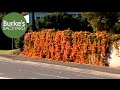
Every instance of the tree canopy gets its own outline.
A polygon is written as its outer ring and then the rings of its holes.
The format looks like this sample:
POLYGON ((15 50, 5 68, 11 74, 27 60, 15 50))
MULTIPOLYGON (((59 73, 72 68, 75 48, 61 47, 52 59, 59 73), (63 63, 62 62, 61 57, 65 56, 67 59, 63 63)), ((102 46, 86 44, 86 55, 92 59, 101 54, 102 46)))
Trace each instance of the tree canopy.
POLYGON ((73 17, 71 17, 73 16, 63 12, 55 12, 55 13, 48 15, 47 15, 41 19, 40 20, 39 22, 38 20, 36 24, 38 28, 53 28, 57 29, 64 30, 69 28, 74 31, 87 30, 91 30, 89 22, 88 23, 87 19, 82 19, 82 17, 81 16, 73 17))
POLYGON ((115 26, 119 19, 120 15, 120 13, 118 12, 82 12, 81 15, 88 20, 88 21, 91 25, 94 31, 103 31, 104 30, 110 32, 114 32, 115 30, 115 26))

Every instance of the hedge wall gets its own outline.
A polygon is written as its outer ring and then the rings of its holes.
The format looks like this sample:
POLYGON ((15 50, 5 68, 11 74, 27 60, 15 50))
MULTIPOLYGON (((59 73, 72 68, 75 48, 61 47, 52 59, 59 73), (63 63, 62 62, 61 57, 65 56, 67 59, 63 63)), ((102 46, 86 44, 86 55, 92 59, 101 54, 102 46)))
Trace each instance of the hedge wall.
POLYGON ((75 62, 83 64, 89 64, 94 65, 105 66, 107 62, 107 51, 110 44, 111 43, 119 38, 120 38, 120 35, 118 34, 116 34, 116 35, 104 32, 99 32, 93 33, 80 31, 78 32, 74 32, 70 30, 59 31, 55 31, 51 29, 46 29, 48 30, 44 30, 37 32, 31 32, 27 33, 24 37, 24 49, 21 55, 25 56, 26 57, 31 57, 41 59, 43 58, 49 60, 53 60, 66 61, 75 62))

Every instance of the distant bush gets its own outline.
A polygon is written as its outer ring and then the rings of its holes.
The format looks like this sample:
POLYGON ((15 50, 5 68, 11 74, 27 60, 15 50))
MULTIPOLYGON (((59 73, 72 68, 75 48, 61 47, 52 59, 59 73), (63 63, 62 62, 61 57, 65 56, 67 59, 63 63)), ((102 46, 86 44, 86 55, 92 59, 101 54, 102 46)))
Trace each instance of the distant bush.
POLYGON ((66 13, 60 12, 55 12, 55 13, 48 15, 44 16, 43 18, 36 22, 36 27, 39 29, 44 28, 45 29, 49 29, 56 28, 54 29, 64 30, 69 28, 74 31, 79 31, 80 30, 85 31, 83 30, 92 31, 92 28, 87 20, 88 19, 82 19, 82 17, 81 16, 73 17, 70 15, 66 13))
POLYGON ((96 31, 94 32, 99 31, 104 31, 114 33, 118 33, 118 31, 119 29, 117 28, 120 28, 118 25, 116 27, 117 22, 118 23, 120 15, 120 12, 81 12, 81 14, 84 18, 88 19, 87 20, 91 25, 93 29, 93 31, 96 31))

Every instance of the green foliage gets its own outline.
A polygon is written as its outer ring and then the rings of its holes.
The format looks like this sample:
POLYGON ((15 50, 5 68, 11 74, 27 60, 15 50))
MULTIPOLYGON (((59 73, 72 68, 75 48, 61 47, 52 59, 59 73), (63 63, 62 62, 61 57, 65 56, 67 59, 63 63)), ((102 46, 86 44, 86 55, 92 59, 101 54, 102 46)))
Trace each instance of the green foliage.
POLYGON ((17 39, 14 39, 15 45, 15 46, 17 49, 21 49, 22 50, 23 49, 24 41, 24 36, 21 37, 17 39))
POLYGON ((112 43, 117 41, 120 40, 120 36, 118 37, 111 37, 107 40, 110 40, 108 41, 112 43))
POLYGON ((111 32, 117 34, 115 33, 120 34, 120 23, 118 21, 113 27, 111 31, 111 32))
MULTIPOLYGON (((23 50, 21 49, 23 49, 24 41, 24 36, 25 34, 19 38, 15 39, 14 38, 15 48, 23 50)), ((27 29, 26 33, 30 30, 31 26, 30 24, 27 24, 27 29)))
POLYGON ((64 30, 69 28, 74 31, 78 31, 82 30, 85 31, 83 30, 92 31, 92 29, 88 21, 86 20, 88 19, 82 19, 82 17, 81 16, 73 17, 70 15, 66 13, 62 12, 55 12, 55 13, 48 15, 47 15, 41 19, 39 19, 41 20, 36 22, 36 27, 39 29, 44 28, 45 29, 49 29, 56 28, 54 29, 64 30))
POLYGON ((27 30, 29 30, 32 25, 28 24, 27 25, 27 30))
POLYGON ((96 36, 90 36, 90 39, 92 43, 96 40, 96 36))
POLYGON ((117 21, 118 23, 119 12, 83 12, 81 13, 84 18, 86 18, 91 25, 95 32, 96 31, 103 31, 114 32, 113 27, 116 23, 117 21))

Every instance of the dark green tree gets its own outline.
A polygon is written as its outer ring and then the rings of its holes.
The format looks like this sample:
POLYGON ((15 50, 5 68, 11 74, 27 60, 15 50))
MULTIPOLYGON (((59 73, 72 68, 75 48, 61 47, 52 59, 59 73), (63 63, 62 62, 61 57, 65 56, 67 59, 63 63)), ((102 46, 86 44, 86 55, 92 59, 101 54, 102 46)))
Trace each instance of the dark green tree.
POLYGON ((103 30, 110 32, 114 32, 113 26, 117 23, 115 22, 118 22, 119 12, 82 12, 81 14, 84 18, 88 19, 87 20, 91 25, 94 31, 105 31, 103 30))
POLYGON ((74 31, 87 30, 89 31, 93 28, 89 28, 91 27, 88 21, 86 20, 88 19, 82 19, 82 17, 81 16, 73 17, 70 15, 64 12, 55 12, 55 13, 48 15, 47 15, 41 19, 40 20, 39 22, 36 22, 37 27, 41 28, 45 28, 45 29, 49 28, 53 28, 61 30, 64 30, 69 28, 74 31))

